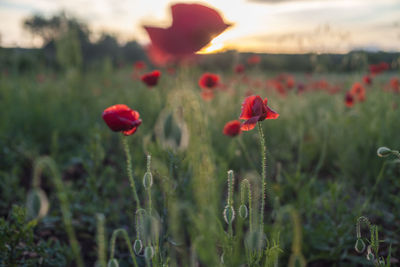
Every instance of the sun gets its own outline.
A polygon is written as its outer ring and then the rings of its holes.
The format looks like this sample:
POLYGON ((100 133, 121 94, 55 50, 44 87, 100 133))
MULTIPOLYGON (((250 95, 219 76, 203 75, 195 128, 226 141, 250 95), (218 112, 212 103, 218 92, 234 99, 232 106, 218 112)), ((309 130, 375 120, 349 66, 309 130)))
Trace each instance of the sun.
POLYGON ((217 53, 222 51, 226 49, 224 41, 217 37, 216 37, 206 46, 197 52, 197 54, 208 54, 217 53))

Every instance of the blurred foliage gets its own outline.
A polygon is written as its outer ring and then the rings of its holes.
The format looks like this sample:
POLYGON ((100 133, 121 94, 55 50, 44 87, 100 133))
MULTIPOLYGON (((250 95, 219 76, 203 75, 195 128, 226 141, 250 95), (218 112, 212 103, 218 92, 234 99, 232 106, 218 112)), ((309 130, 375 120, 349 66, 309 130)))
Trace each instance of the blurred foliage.
POLYGON ((67 262, 65 256, 65 249, 57 239, 39 240, 34 237, 34 229, 37 223, 36 221, 26 221, 26 213, 25 209, 14 204, 7 218, 8 219, 0 218, 0 266, 66 266, 67 262))

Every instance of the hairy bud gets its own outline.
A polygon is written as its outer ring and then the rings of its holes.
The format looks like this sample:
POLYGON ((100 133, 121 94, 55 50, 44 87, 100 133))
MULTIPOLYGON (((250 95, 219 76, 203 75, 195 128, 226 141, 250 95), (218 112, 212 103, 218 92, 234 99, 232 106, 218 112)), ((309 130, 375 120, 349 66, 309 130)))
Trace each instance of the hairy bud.
POLYGON ((137 255, 142 251, 143 245, 141 240, 137 239, 134 242, 133 247, 134 251, 137 255))
POLYGON ((233 221, 235 217, 235 212, 233 207, 229 205, 227 205, 224 210, 223 212, 223 216, 225 221, 227 224, 231 224, 233 221))
POLYGON ((386 157, 390 155, 391 153, 392 155, 392 150, 386 147, 379 147, 377 151, 377 155, 380 157, 386 157))
POLYGON ((246 205, 242 204, 239 208, 239 216, 244 219, 246 219, 248 215, 248 209, 246 205))
POLYGON ((365 249, 366 246, 364 242, 361 238, 358 238, 355 245, 355 250, 359 253, 363 253, 365 249))
POLYGON ((119 264, 117 260, 115 259, 110 259, 107 265, 107 267, 119 267, 119 264))

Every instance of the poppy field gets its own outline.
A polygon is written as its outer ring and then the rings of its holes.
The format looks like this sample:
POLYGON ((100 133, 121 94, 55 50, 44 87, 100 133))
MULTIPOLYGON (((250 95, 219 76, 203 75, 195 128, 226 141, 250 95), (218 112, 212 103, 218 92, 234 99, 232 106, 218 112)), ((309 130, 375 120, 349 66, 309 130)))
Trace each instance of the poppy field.
POLYGON ((398 66, 386 61, 368 62, 362 70, 349 72, 323 71, 278 71, 261 67, 269 55, 236 53, 229 68, 207 67, 207 56, 194 54, 230 25, 206 7, 196 7, 197 20, 207 19, 208 25, 186 23, 187 6, 178 4, 173 7, 174 21, 167 29, 145 26, 152 43, 146 51, 145 59, 113 66, 106 61, 86 70, 70 62, 61 71, 40 66, 27 72, 2 71, 0 80, 0 266, 321 266, 398 266, 400 258, 400 137, 400 79, 398 66), (183 37, 180 46, 174 46, 162 31, 183 37))

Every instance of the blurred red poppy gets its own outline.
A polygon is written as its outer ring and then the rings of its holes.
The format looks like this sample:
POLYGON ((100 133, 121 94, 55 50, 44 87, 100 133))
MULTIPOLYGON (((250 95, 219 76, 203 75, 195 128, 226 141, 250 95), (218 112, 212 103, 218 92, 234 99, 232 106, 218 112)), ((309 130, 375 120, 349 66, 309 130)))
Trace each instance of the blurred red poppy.
POLYGON ((215 74, 209 73, 205 73, 200 77, 199 82, 199 86, 204 89, 212 89, 216 87, 219 83, 219 76, 215 74))
POLYGON ((143 61, 139 61, 135 62, 133 66, 134 70, 138 70, 138 71, 142 70, 146 68, 146 63, 143 61))
POLYGON ((214 92, 212 90, 208 89, 203 89, 201 93, 201 97, 206 101, 209 101, 213 99, 214 97, 214 92))
POLYGON ((154 58, 169 60, 186 56, 191 55, 205 46, 214 38, 228 28, 231 24, 226 24, 219 13, 215 9, 198 4, 187 4, 179 3, 171 6, 172 20, 172 25, 167 28, 162 28, 147 26, 144 27, 148 34, 152 44, 151 43, 150 53, 154 55, 150 58, 154 58))
POLYGON ((370 75, 365 75, 363 78, 363 80, 364 84, 369 85, 373 84, 372 83, 372 79, 370 75))
POLYGON ((243 64, 237 64, 234 69, 235 73, 239 74, 244 72, 245 68, 243 64))
POLYGON ((354 83, 350 91, 350 94, 353 96, 357 97, 358 102, 359 101, 363 101, 365 100, 365 96, 366 92, 364 87, 359 82, 355 82, 357 83, 354 83))
POLYGON ((393 91, 393 92, 398 93, 400 92, 400 83, 398 78, 394 77, 392 78, 391 78, 390 82, 390 86, 393 91))
POLYGON ((372 75, 376 75, 381 73, 389 69, 390 68, 389 64, 385 62, 382 62, 378 64, 372 64, 369 66, 369 70, 372 75))
POLYGON ((234 120, 226 123, 223 129, 223 134, 228 136, 233 137, 239 135, 241 132, 241 125, 240 121, 236 120, 234 120))
POLYGON ((354 104, 354 99, 353 95, 349 92, 347 92, 345 96, 345 105, 348 107, 352 107, 354 104))
POLYGON ((289 75, 286 78, 286 86, 288 89, 292 89, 295 85, 295 80, 293 76, 289 75))
POLYGON ((145 74, 141 76, 141 79, 147 86, 152 87, 157 85, 160 75, 161 77, 161 72, 159 70, 155 70, 153 71, 145 74))
POLYGON ((246 120, 241 126, 241 130, 246 131, 252 130, 255 126, 258 121, 262 121, 266 119, 275 119, 279 117, 279 114, 270 108, 267 104, 267 97, 263 101, 260 96, 256 95, 257 96, 250 96, 246 98, 242 104, 242 111, 240 115, 239 119, 246 120))
POLYGON ((123 104, 118 104, 109 107, 103 111, 102 117, 108 126, 112 131, 118 131, 123 132, 124 135, 130 135, 136 132, 137 129, 143 121, 139 117, 139 113, 136 111, 131 109, 127 106, 123 104))
POLYGON ((254 56, 250 56, 247 60, 247 63, 250 65, 256 65, 260 63, 261 61, 261 57, 258 55, 252 55, 254 56))

